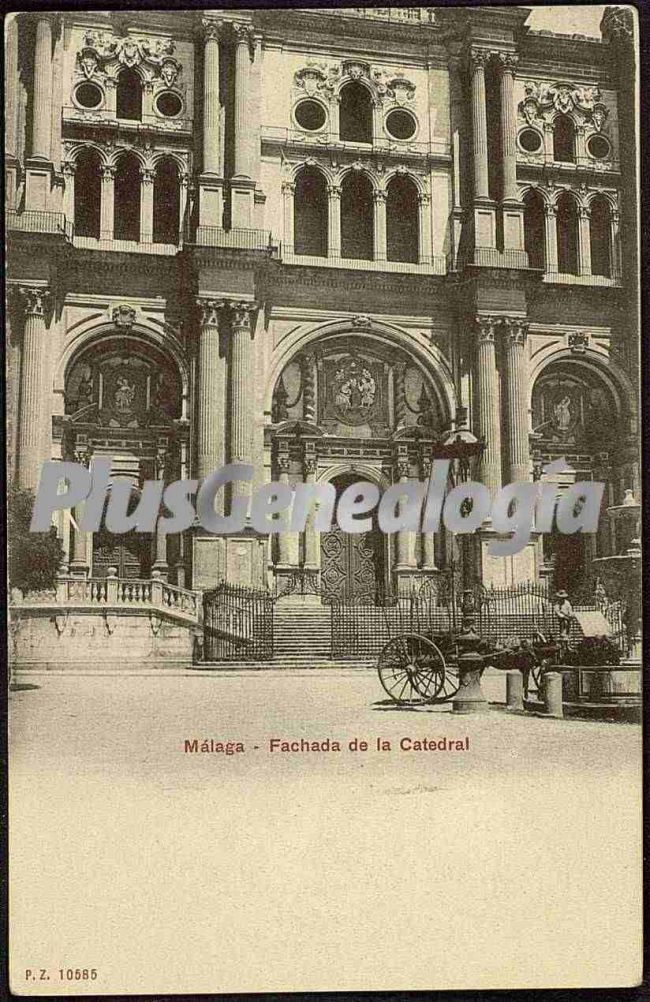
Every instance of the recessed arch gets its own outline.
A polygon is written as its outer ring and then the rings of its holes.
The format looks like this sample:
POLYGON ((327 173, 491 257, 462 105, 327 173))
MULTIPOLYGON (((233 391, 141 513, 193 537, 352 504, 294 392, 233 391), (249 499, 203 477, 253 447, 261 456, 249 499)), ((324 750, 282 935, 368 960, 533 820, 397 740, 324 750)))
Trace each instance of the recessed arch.
POLYGON ((411 262, 417 263, 419 259, 419 215, 418 188, 413 179, 403 174, 395 174, 387 184, 386 195, 387 259, 391 261, 411 262))
POLYGON ((611 278, 612 272, 611 214, 610 201, 600 194, 591 200, 589 205, 590 213, 590 244, 591 270, 592 274, 611 278))
POLYGON ((360 80, 350 80, 341 87, 339 94, 339 135, 341 140, 369 144, 373 143, 373 104, 371 92, 360 80))
POLYGON ((527 253, 530 267, 544 269, 546 265, 545 242, 545 208, 543 196, 536 188, 529 188, 524 195, 523 199, 524 207, 524 247, 527 253))
POLYGON ((143 86, 141 76, 134 67, 125 67, 118 73, 116 88, 116 113, 118 119, 142 121, 142 102, 143 86))
POLYGON ((157 161, 155 171, 153 193, 153 243, 169 243, 176 244, 179 238, 180 216, 180 182, 177 162, 173 158, 163 157, 157 161))
POLYGON ((114 238, 118 239, 136 241, 140 240, 141 185, 140 162, 138 158, 131 150, 121 154, 117 160, 115 169, 114 190, 114 238))
POLYGON ((79 151, 75 161, 76 166, 74 184, 74 216, 75 234, 81 237, 100 238, 102 184, 101 179, 101 161, 98 151, 90 147, 79 151))
POLYGON ((578 274, 579 270, 578 235, 578 203, 572 192, 565 191, 560 194, 556 202, 556 212, 558 263, 558 270, 560 274, 578 274))
POLYGON ((294 252, 299 255, 327 256, 328 248, 328 217, 329 213, 326 175, 315 166, 304 166, 296 173, 294 199, 294 252))
POLYGON ((553 146, 554 160, 558 162, 575 162, 575 141, 576 133, 575 124, 572 118, 566 114, 558 113, 553 122, 553 146))
POLYGON ((341 254, 343 258, 372 260, 374 253, 374 189, 370 177, 362 171, 349 171, 343 177, 341 187, 341 201, 340 205, 341 221, 341 254))

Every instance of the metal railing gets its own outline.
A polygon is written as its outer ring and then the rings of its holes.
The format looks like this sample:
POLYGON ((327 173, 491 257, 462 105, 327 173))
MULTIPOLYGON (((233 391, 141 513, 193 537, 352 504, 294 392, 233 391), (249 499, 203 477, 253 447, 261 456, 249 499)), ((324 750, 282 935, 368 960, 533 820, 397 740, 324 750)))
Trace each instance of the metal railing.
POLYGON ((259 662, 270 661, 273 657, 273 616, 274 604, 272 596, 266 591, 258 590, 223 582, 217 588, 203 593, 203 610, 204 638, 203 659, 208 662, 259 662))
POLYGON ((320 256, 299 254, 283 249, 282 258, 284 264, 341 269, 359 271, 371 271, 410 274, 445 275, 447 271, 447 256, 434 256, 427 262, 406 262, 357 258, 348 258, 337 255, 320 256))
POLYGON ((59 234, 68 240, 72 240, 74 233, 74 224, 61 212, 53 212, 33 210, 26 210, 22 212, 15 210, 7 210, 6 215, 6 227, 8 231, 14 231, 49 234, 55 235, 59 234))
POLYGON ((309 10, 310 13, 318 13, 330 15, 388 21, 394 23, 436 24, 436 13, 434 8, 426 7, 394 7, 372 8, 328 8, 324 7, 309 10))
POLYGON ((265 252, 271 256, 279 257, 280 245, 269 230, 241 228, 235 228, 228 230, 218 227, 198 226, 194 229, 187 227, 185 235, 185 242, 203 247, 214 247, 218 248, 265 252))

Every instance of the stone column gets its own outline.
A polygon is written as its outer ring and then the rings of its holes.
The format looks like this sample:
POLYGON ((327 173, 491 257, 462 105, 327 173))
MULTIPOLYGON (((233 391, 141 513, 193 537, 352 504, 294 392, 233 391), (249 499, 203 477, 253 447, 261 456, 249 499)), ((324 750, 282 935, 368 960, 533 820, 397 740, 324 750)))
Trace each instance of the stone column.
POLYGON ((18 31, 17 14, 7 15, 5 38, 5 75, 4 79, 5 89, 5 158, 6 162, 5 173, 5 203, 8 210, 14 210, 16 205, 18 178, 18 145, 17 141, 18 131, 17 121, 18 109, 18 31))
POLYGON ((480 315, 476 320, 476 334, 477 342, 475 375, 476 381, 476 420, 478 435, 484 438, 485 442, 482 463, 482 482, 492 493, 501 489, 501 428, 499 386, 495 350, 495 338, 498 318, 480 315))
POLYGON ((620 213, 616 210, 610 212, 610 265, 611 277, 616 279, 621 277, 620 251, 620 213))
POLYGON ((471 70, 472 118, 474 188, 474 198, 489 199, 486 99, 485 82, 485 66, 490 54, 486 50, 472 48, 470 52, 471 70))
POLYGON ((248 228, 252 226, 254 215, 254 196, 255 182, 251 176, 251 141, 258 128, 254 110, 251 106, 251 63, 255 49, 255 40, 252 25, 235 21, 231 26, 235 36, 235 91, 234 136, 234 177, 231 181, 231 215, 233 228, 248 228))
POLYGON ((341 254, 341 238, 340 211, 341 189, 340 185, 332 185, 328 187, 328 258, 340 258, 341 254))
MULTIPOLYGON (((422 568, 425 570, 437 570, 435 559, 435 532, 425 532, 421 534, 422 552, 422 568)), ((432 464, 431 458, 424 455, 421 459, 421 474, 423 482, 427 483, 431 474, 432 464)))
POLYGON ((183 171, 179 176, 179 233, 177 238, 177 242, 181 243, 185 234, 185 220, 190 189, 191 176, 187 173, 183 171))
POLYGON ((52 73, 52 14, 39 12, 37 16, 34 65, 32 135, 32 143, 31 156, 50 160, 52 73))
POLYGON ((394 380, 393 378, 394 392, 395 426, 397 430, 405 427, 408 411, 406 400, 405 379, 405 363, 399 362, 394 365, 394 380))
POLYGON ((149 168, 141 168, 140 174, 141 180, 140 234, 139 238, 140 242, 149 244, 153 242, 153 205, 154 185, 155 171, 149 168))
MULTIPOLYGON (((304 547, 304 565, 306 569, 316 570, 320 569, 320 535, 314 526, 315 510, 309 513, 305 528, 304 547)), ((310 450, 306 444, 303 465, 304 483, 309 484, 314 484, 316 480, 317 464, 317 458, 314 450, 310 450)))
POLYGON ((61 166, 64 185, 63 202, 63 211, 67 220, 74 221, 75 183, 76 162, 65 160, 61 166))
POLYGON ((517 121, 514 97, 514 79, 518 58, 515 53, 499 52, 500 76, 502 180, 503 178, 502 199, 503 245, 509 253, 510 262, 515 266, 528 267, 528 259, 524 249, 524 208, 517 189, 517 156, 516 143, 517 121))
MULTIPOLYGON (((250 463, 252 454, 252 412, 251 408, 252 366, 252 334, 251 315, 257 308, 255 303, 243 301, 231 303, 231 344, 229 378, 231 398, 230 423, 230 444, 229 457, 231 463, 250 463)), ((241 484, 234 484, 234 494, 247 494, 248 490, 241 484)))
POLYGON ((387 260, 387 241, 386 218, 386 192, 382 190, 375 190, 373 194, 374 202, 374 260, 384 262, 387 260))
POLYGON ((588 207, 582 206, 578 206, 578 274, 587 276, 591 275, 591 254, 590 231, 590 211, 588 207))
MULTIPOLYGON (((415 567, 414 540, 414 533, 407 530, 401 530, 396 533, 396 571, 410 570, 415 567)), ((398 458, 396 464, 396 471, 398 483, 406 485, 409 481, 410 468, 408 457, 405 455, 398 458)))
POLYGON ((422 265, 428 265, 432 263, 431 232, 431 200, 429 194, 420 194, 418 197, 418 262, 422 265))
POLYGON ((43 378, 47 367, 47 351, 45 314, 50 294, 44 287, 19 286, 19 294, 23 306, 25 319, 21 363, 19 418, 18 431, 18 482, 22 488, 35 490, 38 484, 42 455, 44 400, 43 378))
MULTIPOLYGON (((225 400, 226 388, 225 360, 220 355, 219 318, 224 305, 223 299, 199 298, 197 302, 200 326, 198 360, 198 422, 197 445, 197 475, 200 480, 224 465, 225 400)), ((218 492, 217 503, 222 498, 222 492, 218 492)))
POLYGON ((220 40, 223 29, 223 21, 204 18, 202 22, 204 42, 203 93, 202 172, 199 181, 199 226, 220 228, 223 224, 223 162, 221 110, 219 90, 219 70, 220 40))
POLYGON ((528 382, 527 378, 525 348, 528 325, 523 319, 507 318, 503 321, 506 350, 507 409, 508 425, 506 431, 508 458, 509 482, 530 481, 530 460, 527 395, 528 382))
POLYGON ((514 97, 514 79, 518 58, 515 53, 499 52, 500 77, 501 117, 501 141, 503 192, 503 201, 518 202, 518 196, 516 172, 516 115, 514 97))
POLYGON ((71 576, 76 577, 87 577, 90 572, 90 566, 88 558, 88 538, 91 534, 82 532, 79 528, 80 523, 83 517, 84 509, 83 502, 74 507, 72 514, 74 520, 72 553, 69 568, 71 576))
POLYGON ((18 98, 18 31, 17 14, 8 14, 5 31, 5 156, 17 157, 17 120, 18 98))
POLYGON ((100 225, 100 239, 104 241, 112 241, 114 233, 114 182, 116 170, 115 166, 110 165, 101 167, 101 202, 100 225))
MULTIPOLYGON (((167 535, 161 525, 161 517, 156 524, 153 543, 153 556, 152 575, 167 581, 170 573, 167 558, 167 535)), ((166 446, 159 444, 155 463, 155 479, 165 481, 168 468, 168 455, 166 446)))
POLYGON ((232 27, 235 37, 235 111, 234 120, 235 142, 235 155, 234 174, 240 177, 250 177, 250 151, 249 134, 254 124, 250 120, 250 111, 249 102, 252 30, 250 25, 241 23, 233 23, 232 27))
MULTIPOLYGON (((293 567, 297 568, 299 563, 299 541, 298 534, 294 532, 278 532, 278 565, 281 567, 293 567)), ((279 483, 289 485, 290 461, 289 454, 284 452, 278 456, 279 483)))
POLYGON ((204 35, 203 103, 203 174, 221 175, 220 123, 221 113, 219 90, 219 52, 220 36, 223 25, 221 21, 214 21, 204 18, 202 24, 204 35))
POLYGON ((301 361, 303 396, 303 416, 305 421, 314 424, 316 423, 316 361, 312 352, 302 356, 301 361))
POLYGON ((546 273, 557 274, 558 270, 557 220, 557 209, 555 205, 545 204, 545 216, 546 268, 545 266, 546 273))
POLYGON ((293 255, 294 249, 294 197, 296 185, 293 181, 286 180, 282 182, 283 210, 284 238, 283 243, 285 252, 293 255))
POLYGON ((496 249, 496 227, 495 204, 491 201, 489 191, 488 168, 487 125, 485 79, 485 66, 489 58, 489 51, 473 48, 470 50, 471 72, 472 118, 473 166, 474 190, 474 231, 475 263, 483 263, 480 248, 496 249))

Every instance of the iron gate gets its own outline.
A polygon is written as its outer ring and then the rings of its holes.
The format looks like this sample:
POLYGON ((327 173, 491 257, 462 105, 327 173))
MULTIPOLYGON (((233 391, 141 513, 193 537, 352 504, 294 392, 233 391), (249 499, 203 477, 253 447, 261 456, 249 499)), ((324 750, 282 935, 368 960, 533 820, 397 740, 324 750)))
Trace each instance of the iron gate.
POLYGON ((270 661, 273 657, 273 598, 267 591, 253 589, 242 586, 222 583, 214 589, 204 592, 203 599, 204 629, 204 660, 212 662, 230 662, 234 661, 253 662, 270 661))

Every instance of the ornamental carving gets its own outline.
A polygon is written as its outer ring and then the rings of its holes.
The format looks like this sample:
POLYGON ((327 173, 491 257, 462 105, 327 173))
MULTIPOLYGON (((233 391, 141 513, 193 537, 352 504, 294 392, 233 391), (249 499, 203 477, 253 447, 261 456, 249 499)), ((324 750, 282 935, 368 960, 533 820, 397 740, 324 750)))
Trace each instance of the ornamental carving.
POLYGON ((77 55, 78 68, 87 79, 93 78, 99 71, 105 72, 112 77, 116 77, 121 65, 129 68, 140 66, 144 72, 145 81, 150 81, 159 76, 169 87, 173 86, 181 72, 182 66, 173 56, 175 45, 172 39, 158 39, 138 38, 133 36, 119 37, 96 31, 87 31, 84 36, 84 43, 77 55))
POLYGON ((602 128, 608 115, 608 111, 601 98, 599 86, 578 86, 574 84, 559 84, 535 81, 526 81, 524 85, 525 98, 519 105, 519 112, 531 127, 541 120, 549 121, 550 116, 556 113, 575 115, 579 121, 592 123, 599 132, 602 128))
POLYGON ((123 304, 114 308, 112 312, 112 322, 117 327, 129 330, 131 329, 136 319, 136 310, 131 306, 123 304))
POLYGON ((383 74, 379 71, 374 71, 373 76, 377 86, 378 94, 386 96, 400 105, 405 105, 413 100, 415 96, 415 85, 405 77, 403 73, 398 73, 386 80, 384 84, 382 80, 383 74))
POLYGON ((371 426, 384 423, 385 417, 384 411, 385 379, 381 364, 374 360, 356 355, 348 354, 336 358, 328 359, 324 362, 324 414, 325 422, 339 423, 348 427, 371 426))
POLYGON ((336 85, 340 76, 340 70, 338 66, 322 63, 308 62, 306 66, 294 73, 294 82, 297 89, 302 90, 311 97, 321 94, 329 100, 333 97, 336 85))

